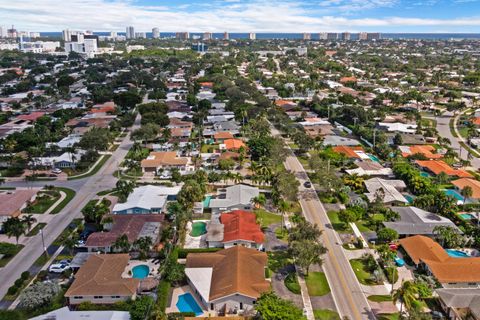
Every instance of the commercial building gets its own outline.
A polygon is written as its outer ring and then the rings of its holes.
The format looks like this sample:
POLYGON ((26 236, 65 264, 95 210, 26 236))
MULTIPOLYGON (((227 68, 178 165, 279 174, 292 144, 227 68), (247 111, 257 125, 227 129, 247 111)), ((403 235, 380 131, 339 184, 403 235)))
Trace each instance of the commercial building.
POLYGON ((177 32, 176 34, 176 38, 180 40, 187 40, 191 37, 190 36, 189 32, 177 32))
POLYGON ((160 37, 160 35, 159 28, 156 28, 156 27, 152 29, 152 38, 155 39, 159 39, 160 37))
POLYGON ((98 50, 98 44, 99 40, 98 36, 83 33, 79 33, 75 35, 71 34, 70 37, 71 41, 65 41, 65 52, 67 53, 74 52, 78 53, 83 54, 90 58, 93 57, 98 50))
POLYGON ((213 34, 210 32, 205 32, 203 35, 203 40, 212 40, 213 38, 213 34))
POLYGON ((133 26, 128 26, 126 29, 126 38, 129 39, 134 39, 135 37, 135 30, 133 26))
POLYGON ((311 40, 311 34, 309 33, 303 33, 303 40, 311 40))
POLYGON ((249 33, 249 39, 252 40, 256 40, 256 33, 249 33))
POLYGON ((224 32, 223 37, 224 40, 229 40, 229 33, 228 32, 224 32))

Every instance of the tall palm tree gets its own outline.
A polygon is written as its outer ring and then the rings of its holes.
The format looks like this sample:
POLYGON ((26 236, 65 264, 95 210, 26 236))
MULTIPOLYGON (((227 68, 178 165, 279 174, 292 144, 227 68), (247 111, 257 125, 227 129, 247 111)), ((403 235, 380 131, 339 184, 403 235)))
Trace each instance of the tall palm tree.
POLYGON ((29 214, 24 216, 21 221, 26 225, 27 231, 28 232, 30 232, 32 224, 33 225, 36 221, 37 223, 37 219, 32 216, 34 215, 29 214))
POLYGON ((291 206, 289 202, 283 199, 281 199, 278 204, 277 207, 280 212, 282 215, 282 233, 285 226, 285 214, 290 210, 291 206))
POLYGON ((16 244, 18 245, 18 241, 20 236, 21 236, 25 233, 26 229, 26 225, 17 217, 11 217, 6 220, 3 224, 3 228, 4 232, 9 238, 13 236, 16 240, 16 244))
POLYGON ((464 203, 467 203, 467 201, 473 194, 473 190, 471 186, 466 186, 461 190, 461 194, 464 198, 464 203))
POLYGON ((402 302, 401 303, 400 314, 402 314, 403 310, 403 306, 404 304, 407 310, 411 309, 417 298, 418 291, 418 287, 416 285, 413 281, 403 281, 400 287, 394 291, 393 296, 392 295, 394 304, 398 301, 402 302))
POLYGON ((126 234, 123 234, 117 238, 113 244, 113 247, 121 252, 126 253, 130 251, 131 246, 128 240, 128 238, 126 234))
POLYGON ((63 244, 64 246, 64 247, 68 249, 71 256, 73 256, 74 250, 77 244, 78 240, 79 239, 78 234, 75 233, 75 234, 70 237, 66 238, 63 244))

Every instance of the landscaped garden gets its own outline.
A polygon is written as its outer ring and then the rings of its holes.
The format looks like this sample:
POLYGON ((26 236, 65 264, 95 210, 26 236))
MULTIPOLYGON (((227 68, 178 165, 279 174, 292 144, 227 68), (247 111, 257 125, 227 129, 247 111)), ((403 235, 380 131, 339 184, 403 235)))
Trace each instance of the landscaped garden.
POLYGON ((3 242, 0 242, 0 257, 1 255, 0 262, 0 267, 2 267, 6 266, 11 259, 25 246, 21 245, 17 245, 3 242))
POLYGON ((52 190, 47 190, 39 192, 39 193, 34 201, 27 204, 27 207, 22 210, 23 213, 36 214, 42 214, 46 212, 53 204, 55 204, 61 196, 59 191, 54 189, 50 189, 52 190))
POLYGON ((299 294, 301 293, 301 289, 299 284, 298 281, 297 276, 295 272, 290 272, 285 278, 284 283, 288 290, 295 294, 299 294))
POLYGON ((310 272, 305 278, 308 289, 309 294, 312 296, 322 296, 329 293, 330 292, 330 288, 328 282, 324 273, 322 272, 310 272))

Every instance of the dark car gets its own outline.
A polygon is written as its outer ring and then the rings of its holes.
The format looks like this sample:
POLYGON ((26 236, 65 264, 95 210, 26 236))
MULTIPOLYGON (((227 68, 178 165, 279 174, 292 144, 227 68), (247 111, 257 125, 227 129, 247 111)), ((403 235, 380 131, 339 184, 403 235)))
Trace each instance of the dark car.
POLYGON ((304 187, 307 188, 311 188, 312 186, 311 182, 307 181, 304 183, 304 187))

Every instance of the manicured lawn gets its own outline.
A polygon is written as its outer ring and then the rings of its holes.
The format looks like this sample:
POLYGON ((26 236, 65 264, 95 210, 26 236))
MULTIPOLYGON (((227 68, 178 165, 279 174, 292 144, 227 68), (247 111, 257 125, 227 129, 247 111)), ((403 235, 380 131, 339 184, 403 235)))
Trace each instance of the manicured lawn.
POLYGON ((73 180, 80 179, 84 178, 89 177, 96 174, 102 167, 105 163, 111 156, 112 155, 101 155, 102 158, 90 172, 82 174, 82 173, 79 174, 74 176, 68 177, 68 180, 73 180))
POLYGON ((295 294, 300 294, 301 292, 300 286, 298 282, 297 276, 295 272, 292 272, 288 274, 284 281, 284 283, 288 290, 295 294))
POLYGON ((392 297, 389 295, 370 295, 369 297, 368 295, 368 300, 375 302, 385 302, 392 301, 392 297))
POLYGON ((288 231, 284 228, 283 228, 280 227, 275 229, 275 234, 277 238, 278 239, 287 242, 288 240, 288 231))
POLYGON ((324 273, 322 272, 310 272, 308 276, 306 278, 306 282, 310 296, 322 296, 330 292, 330 288, 328 282, 324 273))
POLYGON ((356 222, 356 224, 361 233, 366 232, 372 232, 372 230, 367 226, 367 222, 365 221, 360 221, 356 222))
POLYGON ((44 191, 46 192, 41 192, 34 201, 23 210, 21 211, 24 213, 42 214, 46 212, 60 197, 60 194, 56 191, 44 191))
POLYGON ((339 320, 341 319, 337 312, 331 310, 325 309, 316 309, 318 310, 314 310, 314 315, 316 320, 339 320))
POLYGON ((385 220, 385 216, 383 214, 379 213, 375 214, 373 214, 372 218, 374 219, 372 220, 379 221, 383 221, 385 220))
POLYGON ((329 211, 327 214, 334 230, 340 233, 350 233, 352 232, 349 226, 344 224, 344 223, 339 220, 337 212, 333 211, 329 211))
POLYGON ((74 190, 68 188, 60 187, 56 187, 55 190, 61 191, 65 193, 67 195, 66 196, 63 201, 58 204, 50 213, 51 214, 56 214, 63 210, 64 207, 75 197, 76 193, 74 190))
POLYGON ((22 245, 18 245, 7 243, 0 242, 0 254, 4 256, 0 259, 0 267, 2 267, 6 266, 11 259, 25 246, 22 245))
POLYGON ((380 320, 396 320, 400 319, 399 314, 400 313, 395 313, 391 314, 380 314, 378 318, 380 320))
POLYGON ((38 223, 34 228, 30 230, 30 231, 26 236, 30 237, 33 236, 37 235, 40 231, 42 229, 46 226, 46 223, 38 223))
POLYGON ((275 214, 267 211, 263 209, 256 209, 254 211, 257 217, 257 221, 261 224, 262 227, 268 227, 269 225, 282 222, 282 218, 280 214, 275 214))
POLYGON ((361 259, 353 259, 349 261, 355 274, 360 283, 364 284, 365 285, 375 285, 374 281, 371 280, 372 274, 367 271, 361 259))

